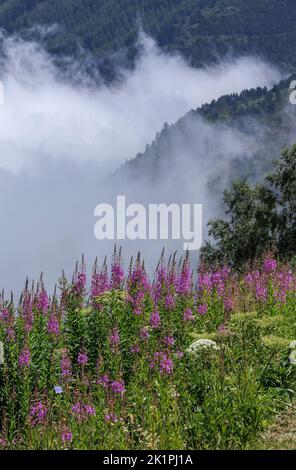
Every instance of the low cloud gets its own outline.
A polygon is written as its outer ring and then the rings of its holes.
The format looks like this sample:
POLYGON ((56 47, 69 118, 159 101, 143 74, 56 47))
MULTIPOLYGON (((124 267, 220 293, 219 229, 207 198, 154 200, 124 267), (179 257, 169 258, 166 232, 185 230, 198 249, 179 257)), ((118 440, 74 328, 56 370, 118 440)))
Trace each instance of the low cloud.
MULTIPOLYGON (((246 57, 197 70, 189 67, 180 56, 163 54, 156 46, 153 40, 141 34, 142 52, 133 71, 121 70, 121 82, 110 87, 94 85, 87 76, 69 77, 69 70, 73 73, 76 68, 69 60, 70 69, 63 74, 55 65, 51 57, 37 44, 14 37, 1 36, 1 61, 0 76, 4 84, 4 104, 0 106, 0 210, 1 220, 0 243, 0 287, 19 290, 26 276, 36 278, 43 269, 50 284, 58 277, 62 267, 69 271, 77 257, 84 251, 90 260, 111 250, 111 244, 101 244, 94 239, 93 228, 95 221, 93 215, 94 208, 106 194, 103 182, 105 176, 144 149, 162 127, 164 122, 173 123, 188 111, 222 95, 257 86, 270 86, 281 78, 280 73, 270 66, 254 58, 246 57)), ((202 175, 205 180, 217 164, 214 154, 208 163, 202 145, 203 139, 215 139, 215 132, 202 124, 195 137, 196 151, 204 168, 202 175)), ((239 154, 245 154, 245 148, 238 137, 227 134, 227 145, 223 147, 225 140, 218 136, 217 146, 221 146, 220 153, 235 153, 234 149, 243 147, 239 154)), ((148 200, 149 188, 139 187, 129 198, 148 200)), ((179 161, 187 161, 184 148, 176 143, 179 161)), ((118 187, 107 188, 110 199, 118 194, 118 187)), ((171 179, 166 178, 166 188, 172 187, 174 170, 170 167, 171 179)), ((178 190, 167 191, 167 197, 178 198, 178 190)), ((129 251, 137 252, 138 244, 134 241, 129 251)), ((188 190, 188 194, 198 203, 197 195, 188 190)), ((219 169, 226 172, 225 161, 219 169)), ((125 189, 131 183, 125 180, 125 189)), ((177 172, 181 166, 176 164, 177 172)))

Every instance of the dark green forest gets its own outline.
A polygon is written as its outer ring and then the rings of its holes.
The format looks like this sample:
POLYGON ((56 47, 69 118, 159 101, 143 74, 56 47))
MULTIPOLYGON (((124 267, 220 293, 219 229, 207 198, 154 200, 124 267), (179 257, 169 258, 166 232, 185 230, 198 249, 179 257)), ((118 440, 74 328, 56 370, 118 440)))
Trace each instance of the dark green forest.
POLYGON ((77 56, 82 50, 93 53, 106 77, 111 79, 114 74, 114 63, 109 54, 120 52, 122 59, 131 65, 137 53, 136 43, 140 23, 146 32, 153 36, 164 50, 180 52, 193 66, 199 66, 216 61, 218 57, 228 55, 256 54, 290 71, 294 70, 296 65, 296 55, 292 53, 296 46, 296 1, 290 0, 104 0, 0 0, 0 26, 10 33, 17 32, 34 37, 39 34, 27 30, 37 25, 57 25, 55 32, 44 39, 46 47, 49 51, 58 55, 64 54, 77 56))

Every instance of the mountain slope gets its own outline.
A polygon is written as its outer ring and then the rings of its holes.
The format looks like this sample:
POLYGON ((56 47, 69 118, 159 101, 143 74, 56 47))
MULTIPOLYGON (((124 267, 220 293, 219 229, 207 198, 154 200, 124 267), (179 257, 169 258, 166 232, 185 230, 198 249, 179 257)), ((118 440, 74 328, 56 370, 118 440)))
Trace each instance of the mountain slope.
POLYGON ((197 167, 207 156, 207 152, 213 155, 213 164, 218 163, 221 150, 218 144, 218 137, 225 135, 230 140, 238 140, 245 144, 246 152, 237 151, 240 155, 236 160, 234 148, 230 167, 227 171, 232 179, 241 176, 253 179, 260 179, 266 171, 270 170, 273 160, 279 156, 283 147, 289 146, 296 141, 296 106, 289 103, 289 87, 292 77, 282 81, 271 89, 261 88, 246 90, 239 94, 226 95, 187 114, 171 127, 165 124, 163 129, 156 137, 152 144, 147 146, 145 151, 125 164, 118 173, 132 175, 134 179, 144 178, 154 184, 163 177, 161 170, 167 165, 173 166, 173 159, 181 159, 184 172, 186 172, 186 155, 190 154, 190 159, 197 167), (213 139, 207 137, 205 146, 201 149, 206 153, 199 152, 199 148, 194 146, 200 140, 204 139, 208 129, 212 129, 213 139), (241 156, 245 153, 245 159, 241 156))
MULTIPOLYGON (((296 69, 296 57, 293 52, 296 46, 296 5, 295 0, 117 0, 32 0, 0 0, 0 26, 10 33, 19 32, 37 25, 59 25, 45 40, 47 49, 56 54, 79 55, 80 46, 85 50, 93 53, 100 61, 100 65, 105 75, 111 79, 114 73, 112 61, 107 57, 110 53, 123 52, 122 60, 132 63, 136 52, 136 42, 140 17, 145 31, 153 36, 164 50, 179 51, 193 66, 200 66, 214 61, 219 57, 228 55, 256 54, 289 70, 296 69)), ((30 37, 39 37, 36 31, 30 33, 30 37)))

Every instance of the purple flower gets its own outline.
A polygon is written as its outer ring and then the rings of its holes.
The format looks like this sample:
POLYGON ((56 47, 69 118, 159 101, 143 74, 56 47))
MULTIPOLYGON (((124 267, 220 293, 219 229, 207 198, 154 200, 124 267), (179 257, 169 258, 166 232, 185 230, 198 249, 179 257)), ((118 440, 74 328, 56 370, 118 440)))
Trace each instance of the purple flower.
POLYGON ((72 407, 72 411, 76 418, 79 422, 85 421, 89 416, 95 416, 96 412, 94 407, 88 404, 83 404, 80 402, 76 402, 72 407))
POLYGON ((198 284, 199 290, 203 290, 210 291, 212 288, 212 282, 210 274, 200 273, 198 279, 198 284))
POLYGON ((88 362, 88 357, 86 353, 81 352, 78 354, 77 363, 82 366, 83 366, 87 364, 88 362))
POLYGON ((197 309, 197 310, 200 315, 204 315, 208 312, 208 308, 207 304, 200 304, 197 309))
POLYGON ((271 273, 275 271, 277 266, 277 261, 273 259, 265 259, 264 262, 264 271, 267 273, 271 273))
POLYGON ((76 402, 78 403, 74 403, 76 404, 72 406, 72 412, 77 415, 78 415, 82 414, 83 408, 80 402, 76 402))
POLYGON ((145 327, 141 329, 140 332, 140 338, 145 341, 149 339, 149 331, 147 327, 145 327))
POLYGON ((175 344, 175 340, 173 336, 166 336, 164 339, 164 343, 169 347, 171 347, 175 344))
POLYGON ((157 364, 158 365, 160 374, 163 375, 171 375, 173 371, 173 362, 171 358, 165 353, 161 351, 162 352, 155 352, 153 361, 150 364, 150 366, 153 370, 157 364))
POLYGON ((35 403, 37 404, 32 405, 30 411, 29 416, 29 420, 31 424, 33 427, 44 424, 46 420, 48 412, 48 410, 46 406, 40 402, 35 403))
POLYGON ((96 414, 95 408, 93 406, 89 405, 84 405, 84 410, 87 415, 91 416, 95 416, 96 414))
POLYGON ((256 296, 258 300, 266 300, 267 296, 267 290, 262 284, 258 282, 256 285, 256 296))
POLYGON ((122 395, 124 394, 126 390, 124 385, 122 381, 113 381, 110 386, 113 393, 122 395))
POLYGON ((55 316, 53 315, 51 315, 47 325, 47 332, 52 335, 55 336, 59 336, 60 332, 59 323, 55 316))
POLYGON ((165 356, 161 358, 160 363, 160 373, 163 375, 167 374, 168 375, 172 374, 173 370, 173 363, 171 359, 166 356, 165 356))
POLYGON ((116 290, 121 289, 122 285, 124 281, 124 271, 121 265, 121 261, 119 257, 116 257, 113 262, 112 264, 111 271, 111 287, 116 290))
POLYGON ((191 290, 191 275, 190 268, 188 260, 186 260, 183 265, 182 271, 181 272, 179 276, 177 289, 177 293, 182 295, 187 294, 189 294, 191 290))
POLYGON ((0 321, 6 324, 9 324, 11 319, 10 313, 8 309, 7 308, 3 309, 0 313, 0 321))
POLYGON ((183 317, 183 321, 187 322, 190 321, 194 320, 194 317, 191 309, 189 308, 187 308, 184 312, 183 317))
POLYGON ((29 367, 30 366, 31 356, 30 351, 28 346, 25 346, 21 352, 18 359, 18 363, 21 368, 29 367))
POLYGON ((107 423, 111 422, 112 423, 116 423, 118 420, 117 416, 112 412, 108 413, 104 416, 104 418, 105 422, 107 423))
POLYGON ((60 386, 55 386, 54 389, 55 393, 58 394, 58 395, 63 393, 63 388, 60 386))
POLYGON ((118 346, 118 345, 120 341, 119 329, 118 328, 114 328, 111 332, 109 339, 111 346, 115 347, 118 346))
POLYGON ((166 309, 170 310, 174 309, 175 305, 175 299, 174 297, 171 293, 167 295, 165 301, 165 305, 166 309))
POLYGON ((6 448, 7 446, 7 442, 5 438, 0 437, 0 448, 6 448))
POLYGON ((48 295, 44 288, 43 288, 39 294, 37 298, 37 308, 45 315, 47 312, 49 305, 49 300, 48 295))
POLYGON ((102 375, 98 380, 97 383, 101 385, 105 388, 107 388, 109 386, 110 380, 109 376, 106 374, 102 375))
POLYGON ((233 300, 229 298, 228 298, 224 300, 224 309, 229 312, 233 310, 233 305, 234 307, 233 300))
POLYGON ((150 324, 153 329, 158 329, 160 327, 161 323, 160 316, 158 311, 155 311, 151 314, 150 319, 150 324))
POLYGON ((73 433, 71 431, 67 430, 66 430, 62 432, 62 437, 61 435, 62 443, 64 444, 72 442, 73 438, 73 433))
POLYGON ((92 298, 97 297, 106 292, 110 289, 110 285, 108 275, 108 273, 103 271, 99 273, 94 272, 92 280, 91 292, 92 298))
POLYGON ((71 362, 69 358, 66 354, 63 354, 62 358, 60 362, 61 374, 64 379, 69 379, 67 378, 71 377, 72 371, 72 367, 71 362))
POLYGON ((86 283, 86 275, 83 267, 82 271, 78 272, 76 275, 76 277, 74 283, 74 290, 78 295, 82 295, 84 291, 86 283))

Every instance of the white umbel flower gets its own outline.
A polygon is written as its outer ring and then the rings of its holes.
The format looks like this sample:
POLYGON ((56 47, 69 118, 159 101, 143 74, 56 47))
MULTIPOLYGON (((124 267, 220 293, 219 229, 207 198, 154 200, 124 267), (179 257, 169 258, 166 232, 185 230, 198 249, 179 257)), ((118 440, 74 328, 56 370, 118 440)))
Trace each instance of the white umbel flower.
POLYGON ((190 354, 195 355, 204 350, 219 351, 220 349, 216 342, 212 340, 208 339, 199 339, 191 344, 186 351, 190 354))
POLYGON ((290 343, 289 348, 292 349, 296 349, 296 340, 294 340, 290 343))
POLYGON ((296 365, 296 350, 292 350, 289 357, 290 364, 295 365, 296 365))

